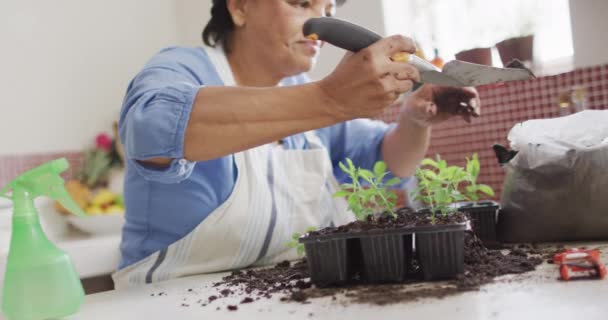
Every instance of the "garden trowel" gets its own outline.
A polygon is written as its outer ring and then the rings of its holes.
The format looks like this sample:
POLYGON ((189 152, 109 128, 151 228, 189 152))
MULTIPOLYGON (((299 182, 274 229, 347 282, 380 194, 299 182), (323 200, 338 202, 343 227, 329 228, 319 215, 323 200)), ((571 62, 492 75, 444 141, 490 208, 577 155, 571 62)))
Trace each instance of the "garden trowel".
MULTIPOLYGON (((524 80, 535 77, 533 73, 527 69, 507 68, 499 68, 454 60, 445 64, 442 71, 429 62, 413 54, 405 53, 398 53, 391 58, 395 61, 408 62, 419 70, 422 82, 445 86, 463 87, 484 85, 517 80, 524 80)), ((380 40, 381 36, 367 29, 343 20, 325 17, 308 19, 303 28, 304 35, 310 39, 325 41, 343 49, 356 52, 367 47, 380 40)))

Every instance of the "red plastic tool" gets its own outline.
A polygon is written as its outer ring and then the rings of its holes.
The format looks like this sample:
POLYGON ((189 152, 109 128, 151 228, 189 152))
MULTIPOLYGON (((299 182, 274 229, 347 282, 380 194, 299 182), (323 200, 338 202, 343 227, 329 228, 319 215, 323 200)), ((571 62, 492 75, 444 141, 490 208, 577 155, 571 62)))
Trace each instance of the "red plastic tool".
POLYGON ((590 276, 598 277, 600 279, 604 279, 607 272, 605 267, 600 260, 600 251, 596 249, 589 250, 585 249, 570 249, 554 255, 553 260, 555 264, 560 266, 560 273, 563 280, 568 281, 572 277, 571 273, 578 272, 583 272, 590 276))

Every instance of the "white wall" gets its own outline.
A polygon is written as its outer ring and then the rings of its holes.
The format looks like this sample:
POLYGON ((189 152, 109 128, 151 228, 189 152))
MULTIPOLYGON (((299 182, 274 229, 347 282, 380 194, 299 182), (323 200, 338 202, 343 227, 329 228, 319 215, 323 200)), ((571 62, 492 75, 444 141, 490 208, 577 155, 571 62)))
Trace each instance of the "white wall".
POLYGON ((608 29, 608 1, 604 0, 570 0, 570 7, 574 49, 574 64, 576 68, 608 63, 608 29))
POLYGON ((93 1, 71 0, 0 0, 0 155, 69 150, 79 150, 90 144, 96 134, 104 130, 110 132, 112 121, 116 120, 127 83, 150 56, 162 47, 177 42, 176 6, 172 0, 157 1, 141 0, 115 0, 93 1))
POLYGON ((180 44, 190 46, 200 46, 202 42, 202 30, 210 18, 211 0, 177 0, 176 5, 177 5, 178 39, 180 44))

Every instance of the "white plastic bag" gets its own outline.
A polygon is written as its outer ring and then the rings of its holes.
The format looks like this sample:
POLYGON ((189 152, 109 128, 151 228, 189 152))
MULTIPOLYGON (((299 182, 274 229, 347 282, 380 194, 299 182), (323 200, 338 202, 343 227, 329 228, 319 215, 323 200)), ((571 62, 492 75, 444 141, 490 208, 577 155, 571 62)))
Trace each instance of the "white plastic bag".
POLYGON ((597 240, 608 239, 608 111, 588 110, 564 117, 551 119, 531 120, 515 125, 511 130, 508 136, 512 149, 519 153, 506 164, 506 173, 501 200, 503 209, 500 215, 498 225, 498 234, 501 240, 508 242, 533 242, 575 240, 597 240))

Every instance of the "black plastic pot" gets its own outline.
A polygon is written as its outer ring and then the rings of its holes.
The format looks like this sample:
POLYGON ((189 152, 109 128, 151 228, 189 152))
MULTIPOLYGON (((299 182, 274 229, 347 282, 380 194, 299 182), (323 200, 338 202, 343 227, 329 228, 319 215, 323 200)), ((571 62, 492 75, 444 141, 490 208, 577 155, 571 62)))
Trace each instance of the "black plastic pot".
POLYGON ((498 213, 500 206, 497 202, 491 201, 480 201, 482 202, 470 203, 466 203, 459 206, 458 210, 469 215, 471 222, 471 226, 473 231, 482 242, 487 246, 495 246, 499 245, 497 238, 496 227, 497 223, 498 213))
POLYGON ((454 278, 457 275, 464 272, 464 232, 466 229, 466 223, 452 225, 419 227, 415 234, 416 242, 416 252, 418 260, 424 276, 425 280, 433 280, 454 278))
POLYGON ((332 285, 338 285, 345 284, 353 279, 365 282, 377 283, 402 281, 406 279, 412 256, 412 229, 396 229, 394 230, 376 230, 367 232, 336 234, 316 236, 307 236, 299 239, 305 246, 307 260, 312 282, 321 287, 332 285))
POLYGON ((300 243, 304 243, 308 266, 312 282, 319 286, 339 285, 344 284, 351 278, 353 271, 348 262, 348 243, 350 239, 347 234, 326 237, 328 236, 311 237, 305 237, 300 239, 300 243))
POLYGON ((429 280, 449 278, 453 278, 464 270, 464 232, 466 228, 466 223, 449 225, 433 225, 418 227, 409 227, 397 229, 374 230, 363 232, 340 233, 323 235, 307 235, 299 240, 305 247, 309 270, 312 282, 321 287, 332 285, 341 285, 353 281, 373 283, 398 282, 406 280, 410 275, 413 256, 413 239, 416 238, 416 251, 425 279, 429 280))
POLYGON ((408 268, 411 263, 412 255, 412 236, 411 231, 397 230, 388 230, 380 233, 370 234, 364 235, 360 238, 364 270, 364 274, 367 281, 374 283, 387 282, 396 282, 406 280, 408 268))

